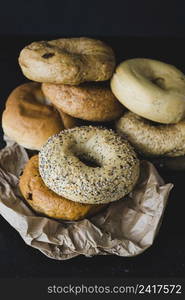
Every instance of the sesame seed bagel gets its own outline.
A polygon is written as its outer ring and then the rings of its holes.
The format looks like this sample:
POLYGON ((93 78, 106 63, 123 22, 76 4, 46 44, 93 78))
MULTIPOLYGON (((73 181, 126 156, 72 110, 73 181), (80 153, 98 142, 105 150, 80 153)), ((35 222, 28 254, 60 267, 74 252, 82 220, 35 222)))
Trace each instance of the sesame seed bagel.
POLYGON ((83 204, 71 201, 63 197, 58 195, 52 191, 47 188, 42 179, 39 173, 38 159, 38 155, 35 155, 28 161, 24 169, 22 176, 20 177, 19 184, 20 189, 24 197, 27 202, 36 212, 44 214, 47 216, 58 219, 71 220, 78 220, 83 218, 88 217, 98 212, 103 209, 107 205, 103 204, 101 205, 83 204))
POLYGON ((64 127, 61 119, 59 114, 55 108, 46 99, 44 95, 41 90, 41 87, 39 83, 29 82, 30 83, 23 84, 14 89, 7 99, 6 106, 2 116, 2 126, 5 134, 11 139, 15 141, 22 146, 28 149, 35 150, 40 150, 41 146, 46 142, 48 138, 54 134, 59 133, 64 127))
POLYGON ((39 170, 44 183, 52 190, 59 195, 76 202, 94 204, 108 203, 122 198, 132 190, 137 181, 139 174, 139 161, 131 145, 124 139, 112 131, 104 128, 88 126, 84 126, 62 131, 62 132, 50 138, 42 148, 39 154, 39 170))
POLYGON ((142 59, 138 58, 136 59, 130 59, 125 61, 118 66, 111 80, 111 87, 113 92, 119 101, 132 112, 147 119, 157 122, 166 124, 177 123, 185 118, 185 75, 174 66, 156 60, 148 59, 142 59))
POLYGON ((115 57, 112 49, 103 42, 95 39, 82 37, 80 38, 67 38, 48 41, 44 41, 34 42, 24 48, 21 52, 19 58, 19 63, 23 73, 29 79, 39 82, 44 82, 60 84, 66 84, 77 85, 86 81, 101 81, 108 80, 112 75, 115 65, 115 57))
POLYGON ((135 114, 131 112, 126 112, 116 123, 116 129, 118 133, 122 136, 126 137, 136 150, 143 154, 147 156, 161 156, 174 157, 181 156, 185 154, 185 120, 181 121, 176 124, 170 124, 168 125, 164 124, 154 123, 135 114))
POLYGON ((48 99, 59 109, 63 110, 67 114, 77 118, 90 121, 99 122, 111 121, 117 119, 123 114, 124 108, 116 98, 111 91, 109 87, 105 87, 94 85, 89 85, 87 84, 79 86, 59 85, 44 83, 42 86, 42 90, 46 97, 48 99))

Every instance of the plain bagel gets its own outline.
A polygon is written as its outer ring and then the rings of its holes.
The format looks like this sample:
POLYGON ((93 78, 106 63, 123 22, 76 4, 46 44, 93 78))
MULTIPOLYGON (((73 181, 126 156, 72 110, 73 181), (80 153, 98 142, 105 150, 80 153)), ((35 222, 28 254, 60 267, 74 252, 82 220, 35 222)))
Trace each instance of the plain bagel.
POLYGON ((111 87, 113 92, 120 102, 131 111, 147 119, 157 122, 166 124, 177 123, 185 117, 185 77, 183 73, 173 66, 162 62, 150 59, 142 59, 138 58, 125 61, 118 66, 111 81, 111 87))
POLYGON ((22 176, 20 177, 19 186, 22 193, 25 199, 29 204, 37 213, 41 213, 47 216, 58 219, 71 220, 78 220, 83 218, 88 217, 100 211, 106 205, 99 205, 83 204, 71 201, 63 197, 58 195, 52 191, 47 188, 42 179, 39 173, 38 160, 38 155, 35 155, 28 161, 24 169, 22 176))
POLYGON ((46 99, 41 90, 40 84, 31 82, 21 85, 14 89, 8 98, 6 103, 6 107, 3 113, 2 118, 2 125, 4 133, 11 139, 15 141, 22 146, 28 149, 35 150, 40 150, 41 146, 46 142, 48 138, 54 134, 59 133, 64 127, 59 114, 55 108, 51 105, 49 105, 46 99))
POLYGON ((19 63, 23 73, 29 79, 39 82, 44 82, 60 84, 68 84, 77 85, 86 81, 101 81, 108 80, 112 75, 115 65, 115 59, 114 54, 111 48, 101 41, 89 38, 82 37, 80 38, 67 38, 48 41, 44 41, 34 42, 24 48, 21 52, 19 58, 19 63))
POLYGON ((131 112, 126 112, 116 123, 116 129, 118 133, 122 136, 127 138, 137 151, 144 155, 149 156, 161 156, 174 157, 181 156, 185 154, 185 120, 181 121, 176 124, 168 124, 170 125, 154 123, 135 114, 131 112))
POLYGON ((50 138, 42 148, 39 154, 39 171, 44 182, 48 188, 52 190, 59 195, 76 202, 92 204, 99 204, 112 202, 122 198, 132 190, 137 181, 139 174, 139 162, 133 149, 127 141, 112 131, 104 128, 87 126, 65 130, 50 138))
POLYGON ((124 109, 123 107, 116 98, 109 87, 104 87, 91 84, 84 84, 79 86, 61 85, 57 85, 53 84, 43 83, 42 86, 42 90, 48 100, 49 99, 57 109, 60 109, 69 115, 73 116, 73 117, 95 122, 97 121, 101 122, 110 121, 114 120, 120 117, 123 113, 124 109))

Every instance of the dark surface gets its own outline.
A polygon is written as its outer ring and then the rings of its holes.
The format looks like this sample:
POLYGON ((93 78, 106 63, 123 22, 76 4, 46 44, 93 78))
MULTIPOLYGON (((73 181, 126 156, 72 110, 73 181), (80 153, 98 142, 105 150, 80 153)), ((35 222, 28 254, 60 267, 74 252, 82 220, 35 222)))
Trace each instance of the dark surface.
POLYGON ((116 36, 120 35, 125 36, 155 36, 159 35, 178 36, 184 36, 185 20, 184 16, 185 4, 185 0, 157 0, 153 1, 145 0, 115 0, 117 1, 99 0, 88 1, 86 0, 62 0, 58 1, 44 0, 33 0, 29 1, 21 0, 14 1, 10 0, 2 1, 0 12, 0 34, 31 34, 38 35, 47 34, 49 35, 58 34, 62 36, 77 35, 80 33, 82 35, 95 35, 99 34, 103 36, 116 36))
MULTIPOLYGON (((19 278, 26 277, 56 277, 60 278, 69 277, 161 277, 184 277, 185 273, 185 219, 184 215, 185 181, 185 172, 162 172, 161 174, 166 182, 172 182, 176 185, 170 195, 170 199, 165 212, 163 221, 158 235, 152 247, 139 256, 132 258, 124 258, 113 256, 101 256, 90 258, 86 258, 81 256, 67 261, 56 261, 49 259, 38 251, 26 245, 16 231, 0 216, 0 277, 15 277, 19 278)), ((175 65, 185 72, 184 56, 185 50, 185 39, 149 38, 104 38, 115 50, 118 62, 124 59, 134 57, 148 57, 158 59, 175 65)), ((36 39, 35 37, 24 38, 20 38, 15 37, 1 37, 0 50, 0 63, 1 77, 0 92, 1 114, 4 108, 4 104, 7 97, 11 90, 21 83, 27 81, 22 75, 17 62, 17 58, 20 50, 24 45, 36 39)), ((1 147, 3 147, 2 136, 1 130, 1 147)), ((45 39, 43 35, 40 39, 45 39)))

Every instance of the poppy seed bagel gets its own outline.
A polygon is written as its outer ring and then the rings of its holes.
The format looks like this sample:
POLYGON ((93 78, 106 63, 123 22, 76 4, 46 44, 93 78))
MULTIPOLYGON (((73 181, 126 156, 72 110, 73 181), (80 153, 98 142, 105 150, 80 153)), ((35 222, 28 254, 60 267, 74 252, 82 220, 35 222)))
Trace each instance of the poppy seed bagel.
POLYGON ((84 203, 95 204, 107 203, 121 199, 132 190, 137 181, 139 174, 139 161, 133 148, 127 141, 111 130, 99 127, 86 126, 65 130, 50 138, 42 148, 39 154, 39 170, 44 183, 52 190, 56 193, 73 201, 84 203))

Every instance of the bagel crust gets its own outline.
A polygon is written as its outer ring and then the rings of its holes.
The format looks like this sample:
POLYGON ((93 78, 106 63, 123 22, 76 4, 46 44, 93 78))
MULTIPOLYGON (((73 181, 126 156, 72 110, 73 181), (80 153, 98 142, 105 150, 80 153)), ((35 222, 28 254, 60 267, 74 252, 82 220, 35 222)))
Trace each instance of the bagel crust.
POLYGON ((131 112, 126 112, 116 123, 116 129, 118 133, 122 136, 127 138, 137 151, 147 156, 161 156, 174 157, 181 156, 185 154, 185 120, 175 124, 164 125, 154 124, 150 121, 143 118, 131 112))
POLYGON ((111 48, 101 41, 89 38, 82 37, 80 38, 67 38, 48 41, 44 41, 34 42, 24 48, 21 52, 19 58, 19 64, 24 75, 28 78, 35 81, 40 82, 77 85, 86 81, 102 81, 107 80, 112 76, 115 65, 115 59, 114 54, 111 48))
POLYGON ((49 105, 47 101, 43 93, 42 93, 40 84, 31 82, 29 83, 23 84, 14 89, 8 98, 6 103, 6 107, 3 113, 2 118, 2 126, 5 134, 11 139, 15 141, 22 146, 28 149, 35 150, 40 150, 41 146, 46 142, 48 138, 54 134, 59 133, 64 127, 61 120, 60 116, 56 109, 50 104, 49 105))
POLYGON ((104 128, 88 126, 84 126, 63 131, 57 135, 50 138, 42 148, 39 154, 39 170, 42 178, 46 186, 58 194, 77 202, 93 204, 107 203, 121 199, 132 190, 137 181, 139 174, 139 162, 133 149, 128 142, 112 131, 104 128), (89 167, 89 162, 94 165, 89 167))
POLYGON ((71 116, 65 113, 60 109, 57 109, 60 115, 64 128, 67 129, 73 128, 79 125, 79 121, 75 118, 74 118, 71 116))
POLYGON ((132 112, 147 119, 157 122, 166 124, 177 123, 185 118, 185 77, 183 73, 173 66, 162 62, 150 59, 142 59, 138 58, 125 61, 118 66, 111 80, 111 87, 113 92, 119 101, 132 112))
POLYGON ((94 214, 98 212, 103 209, 106 205, 99 205, 83 204, 71 201, 60 196, 55 193, 47 188, 42 179, 39 173, 38 160, 38 155, 34 155, 28 162, 25 167, 23 174, 20 178, 19 185, 21 191, 25 199, 29 204, 36 212, 44 214, 47 216, 58 219, 71 220, 78 220, 94 214))
POLYGON ((74 117, 79 118, 84 120, 101 122, 110 121, 114 120, 118 118, 123 114, 124 108, 119 102, 108 87, 102 87, 95 85, 83 85, 79 86, 59 85, 44 83, 42 86, 42 90, 46 97, 48 99, 59 109, 63 110, 66 113, 74 117))

